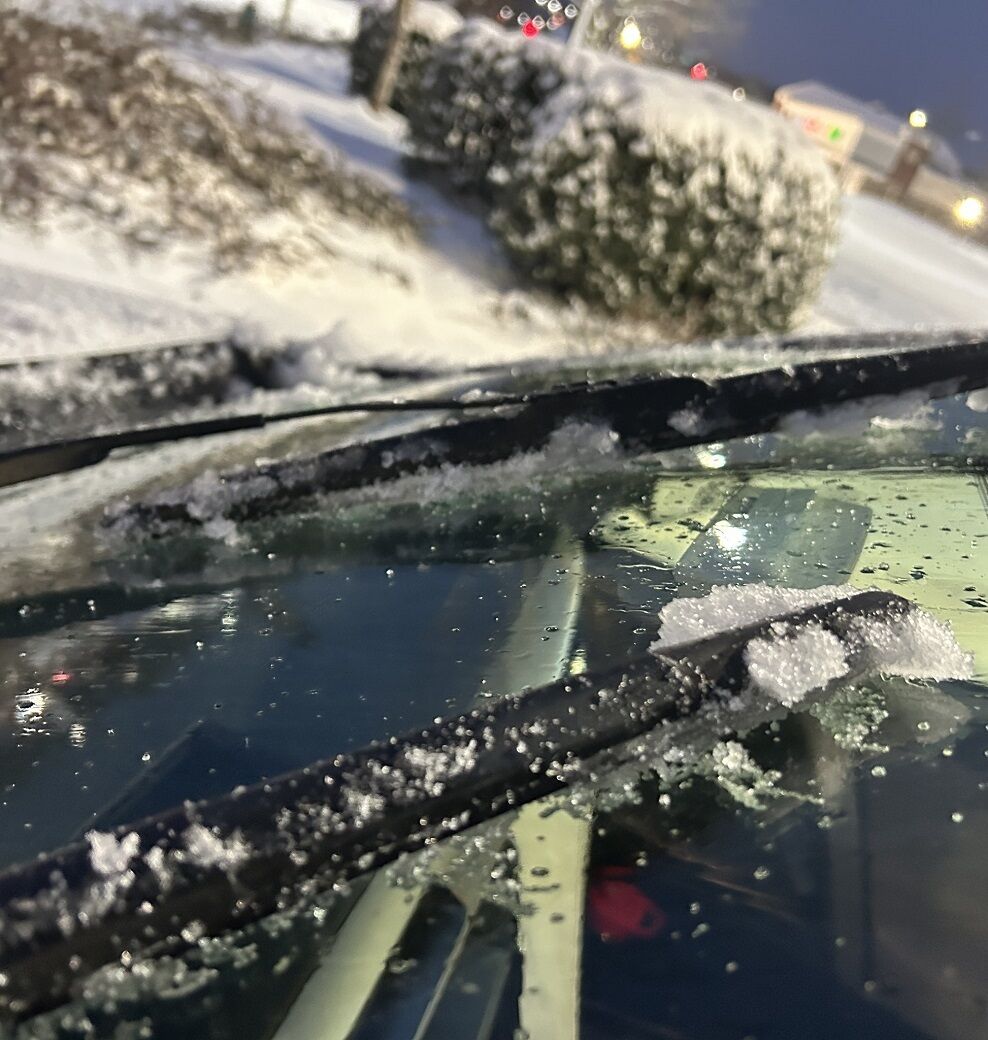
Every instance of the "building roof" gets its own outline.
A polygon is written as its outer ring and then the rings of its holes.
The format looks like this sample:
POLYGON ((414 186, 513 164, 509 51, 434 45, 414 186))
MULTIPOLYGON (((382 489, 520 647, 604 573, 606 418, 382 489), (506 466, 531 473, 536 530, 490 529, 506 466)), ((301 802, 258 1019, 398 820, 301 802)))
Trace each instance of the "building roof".
MULTIPOLYGON (((907 126, 906 120, 890 111, 878 101, 866 102, 816 81, 808 80, 784 86, 780 88, 789 99, 847 113, 860 119, 865 126, 875 132, 897 139, 907 126)), ((962 171, 961 163, 950 145, 940 136, 927 130, 922 132, 931 145, 930 154, 931 165, 952 176, 959 176, 962 171)))

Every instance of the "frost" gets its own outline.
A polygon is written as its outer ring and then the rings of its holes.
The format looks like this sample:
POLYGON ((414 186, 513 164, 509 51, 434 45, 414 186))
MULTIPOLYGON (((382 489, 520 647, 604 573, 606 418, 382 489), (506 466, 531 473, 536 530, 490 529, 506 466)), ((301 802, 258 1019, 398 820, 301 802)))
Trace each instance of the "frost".
POLYGON ((773 626, 773 638, 752 640, 746 648, 745 658, 749 673, 760 689, 774 697, 785 706, 791 706, 799 702, 810 690, 819 690, 847 674, 848 666, 843 646, 837 636, 816 624, 806 624, 790 635, 789 625, 779 624, 773 626))
POLYGON ((831 697, 811 706, 810 711, 831 735, 838 746, 850 750, 885 750, 884 746, 869 743, 869 739, 883 722, 890 716, 883 693, 877 689, 849 687, 838 691, 831 697))
POLYGON ((764 809, 764 799, 792 796, 792 792, 784 791, 776 786, 782 775, 778 770, 764 770, 754 761, 745 747, 737 741, 730 740, 718 743, 698 766, 698 772, 708 775, 740 804, 754 810, 764 809))

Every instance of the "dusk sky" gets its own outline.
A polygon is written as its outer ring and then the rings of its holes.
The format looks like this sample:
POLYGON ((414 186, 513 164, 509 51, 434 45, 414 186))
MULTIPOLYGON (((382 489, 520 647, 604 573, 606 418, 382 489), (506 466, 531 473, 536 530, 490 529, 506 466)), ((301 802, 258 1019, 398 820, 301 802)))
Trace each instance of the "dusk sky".
POLYGON ((738 38, 715 48, 716 57, 732 69, 782 83, 814 78, 865 100, 881 100, 890 110, 904 114, 919 106, 929 113, 931 127, 948 139, 968 166, 984 172, 988 164, 988 0, 813 0, 747 0, 745 26, 738 38), (972 131, 982 139, 971 140, 972 131))

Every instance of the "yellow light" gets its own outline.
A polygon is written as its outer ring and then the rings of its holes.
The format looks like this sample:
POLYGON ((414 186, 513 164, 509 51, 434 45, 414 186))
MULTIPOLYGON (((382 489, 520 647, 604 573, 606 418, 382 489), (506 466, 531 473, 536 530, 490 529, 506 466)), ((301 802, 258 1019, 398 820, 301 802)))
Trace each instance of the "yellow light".
POLYGON ((983 201, 975 196, 967 196, 956 203, 953 208, 954 218, 964 227, 974 227, 981 224, 984 218, 985 208, 983 201))
POLYGON ((921 109, 916 109, 911 112, 909 116, 909 123, 913 128, 922 129, 926 127, 928 120, 927 113, 921 109))
POLYGON ((633 50, 638 48, 642 43, 642 34, 636 22, 632 19, 628 19, 620 30, 619 37, 619 42, 622 48, 626 50, 633 50))

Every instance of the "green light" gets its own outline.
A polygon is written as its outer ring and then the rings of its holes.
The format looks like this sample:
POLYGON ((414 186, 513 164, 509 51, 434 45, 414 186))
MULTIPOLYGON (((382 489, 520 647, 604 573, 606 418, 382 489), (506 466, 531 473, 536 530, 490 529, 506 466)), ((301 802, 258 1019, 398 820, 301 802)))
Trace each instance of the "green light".
POLYGON ((832 141, 837 141, 843 136, 843 132, 840 128, 835 126, 830 130, 829 135, 829 139, 832 141))

